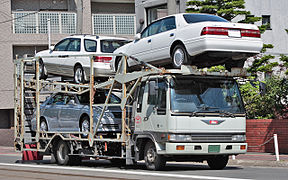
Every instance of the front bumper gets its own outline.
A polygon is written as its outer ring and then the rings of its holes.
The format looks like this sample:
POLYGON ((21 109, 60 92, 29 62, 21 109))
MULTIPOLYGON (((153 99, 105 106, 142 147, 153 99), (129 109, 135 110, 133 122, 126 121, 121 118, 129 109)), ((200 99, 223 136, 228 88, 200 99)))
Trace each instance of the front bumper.
POLYGON ((247 152, 247 143, 174 143, 168 142, 170 143, 166 143, 164 147, 162 145, 163 149, 165 146, 165 150, 158 149, 158 154, 169 155, 212 155, 225 154, 227 155, 232 154, 230 155, 237 154, 243 154, 247 152), (177 150, 177 146, 184 146, 184 150, 177 150), (219 152, 218 150, 214 151, 213 148, 211 151, 211 147, 219 147, 219 152), (240 149, 241 146, 245 146, 245 149, 240 149))

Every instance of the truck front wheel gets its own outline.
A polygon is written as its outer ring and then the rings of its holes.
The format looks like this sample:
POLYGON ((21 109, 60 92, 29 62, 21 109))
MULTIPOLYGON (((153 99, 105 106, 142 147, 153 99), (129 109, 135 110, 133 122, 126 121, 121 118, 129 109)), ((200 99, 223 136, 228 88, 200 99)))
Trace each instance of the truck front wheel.
POLYGON ((207 160, 207 162, 210 168, 216 170, 224 169, 226 166, 228 162, 229 157, 224 155, 224 156, 219 155, 217 156, 216 156, 207 160))
POLYGON ((153 142, 149 141, 146 145, 145 147, 144 154, 145 166, 146 164, 147 169, 152 170, 160 170, 164 168, 166 164, 166 162, 165 157, 157 154, 156 148, 153 142))

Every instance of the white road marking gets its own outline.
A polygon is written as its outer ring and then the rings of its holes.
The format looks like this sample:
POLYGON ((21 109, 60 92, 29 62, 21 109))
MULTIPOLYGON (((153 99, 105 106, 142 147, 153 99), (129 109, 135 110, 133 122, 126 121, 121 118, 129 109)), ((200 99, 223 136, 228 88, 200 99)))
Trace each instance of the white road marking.
POLYGON ((60 169, 65 170, 82 171, 99 172, 114 173, 130 175, 152 176, 158 177, 162 177, 181 178, 193 179, 212 180, 250 180, 250 179, 230 178, 224 177, 204 176, 192 175, 172 174, 162 173, 146 172, 137 171, 121 170, 98 169, 90 168, 69 167, 57 166, 38 165, 24 164, 14 164, 4 163, 0 163, 0 166, 4 166, 21 167, 40 168, 45 169, 55 169, 59 170, 60 169))

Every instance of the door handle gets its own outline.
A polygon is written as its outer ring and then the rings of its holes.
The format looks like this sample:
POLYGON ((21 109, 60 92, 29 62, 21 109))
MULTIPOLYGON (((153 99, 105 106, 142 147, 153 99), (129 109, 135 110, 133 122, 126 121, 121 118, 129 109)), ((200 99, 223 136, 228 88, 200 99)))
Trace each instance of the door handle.
POLYGON ((173 37, 174 35, 174 33, 172 33, 171 32, 170 37, 173 37))
POLYGON ((150 40, 149 38, 148 43, 151 43, 151 39, 150 40))
POLYGON ((70 57, 67 55, 60 55, 57 57, 62 58, 70 57))

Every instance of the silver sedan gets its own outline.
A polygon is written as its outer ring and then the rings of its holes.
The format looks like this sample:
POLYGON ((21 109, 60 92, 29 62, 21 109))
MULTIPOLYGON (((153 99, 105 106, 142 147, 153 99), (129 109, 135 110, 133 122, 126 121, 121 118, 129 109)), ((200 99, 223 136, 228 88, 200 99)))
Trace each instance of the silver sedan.
MULTIPOLYGON (((76 95, 59 93, 51 95, 40 107, 40 131, 66 131, 73 132, 77 131, 82 132, 89 132, 90 124, 89 113, 90 115, 89 100, 89 92, 81 95, 76 95)), ((98 132, 121 132, 121 111, 120 107, 110 107, 106 109, 106 110, 102 119, 99 127, 98 132)), ((97 91, 94 97, 94 103, 99 104, 103 103, 103 96, 105 99, 105 91, 97 91)), ((102 111, 102 107, 97 107, 93 108, 94 118, 94 128, 102 111)), ((34 117, 31 121, 31 130, 35 132, 37 128, 35 112, 34 117)), ((110 99, 110 103, 120 103, 121 100, 115 95, 113 93, 110 99)))

